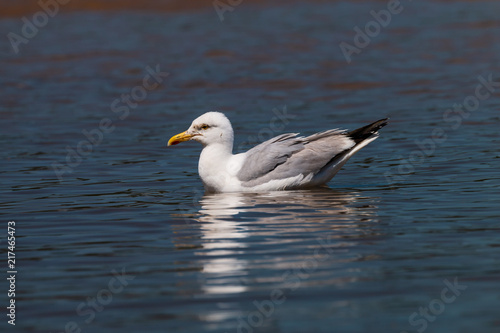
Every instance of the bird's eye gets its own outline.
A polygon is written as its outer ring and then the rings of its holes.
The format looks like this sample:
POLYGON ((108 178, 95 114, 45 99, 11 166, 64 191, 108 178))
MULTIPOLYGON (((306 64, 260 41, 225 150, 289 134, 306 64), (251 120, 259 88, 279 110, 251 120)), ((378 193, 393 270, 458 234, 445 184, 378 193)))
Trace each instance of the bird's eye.
POLYGON ((199 127, 203 130, 207 130, 206 129, 210 128, 210 126, 206 124, 204 124, 199 127))

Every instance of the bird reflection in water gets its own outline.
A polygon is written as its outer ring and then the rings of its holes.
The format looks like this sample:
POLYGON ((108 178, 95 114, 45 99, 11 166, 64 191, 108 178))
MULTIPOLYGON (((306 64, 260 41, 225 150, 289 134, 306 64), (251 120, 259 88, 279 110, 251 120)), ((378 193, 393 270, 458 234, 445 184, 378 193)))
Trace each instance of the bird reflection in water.
MULTIPOLYGON (((335 255, 328 259, 330 266, 337 255, 341 255, 338 260, 346 261, 350 247, 366 238, 376 237, 378 227, 377 208, 376 203, 378 199, 356 191, 337 191, 327 188, 313 190, 285 191, 262 193, 225 193, 205 195, 200 200, 199 216, 195 219, 200 227, 202 250, 196 254, 203 257, 202 282, 201 288, 207 294, 243 293, 252 286, 248 281, 259 282, 259 277, 255 270, 284 271, 297 264, 311 259, 325 241, 335 250, 335 255)), ((267 279, 279 283, 282 274, 275 272, 273 277, 267 279)))

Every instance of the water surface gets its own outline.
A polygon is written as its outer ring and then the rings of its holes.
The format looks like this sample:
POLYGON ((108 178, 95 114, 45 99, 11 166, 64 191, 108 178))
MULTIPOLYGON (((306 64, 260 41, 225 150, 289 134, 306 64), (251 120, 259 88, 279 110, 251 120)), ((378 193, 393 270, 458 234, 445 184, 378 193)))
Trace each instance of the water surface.
MULTIPOLYGON (((384 10, 384 2, 329 2, 309 4, 265 5, 241 4, 221 23, 211 5, 205 10, 171 14, 162 12, 62 12, 14 55, 6 38, 1 39, 0 93, 2 190, 0 194, 2 221, 16 220, 18 332, 60 332, 75 326, 85 332, 198 332, 498 332, 499 271, 499 143, 500 105, 497 88, 459 123, 444 120, 445 111, 474 94, 481 77, 500 81, 498 2, 437 2, 419 1, 404 4, 405 9, 347 64, 339 48, 340 41, 353 42, 355 25, 362 27, 371 20, 370 10, 384 10), (242 151, 273 135, 291 131, 307 134, 336 127, 353 129, 388 116, 391 124, 381 130, 381 137, 358 153, 325 189, 254 194, 205 195, 196 171, 200 146, 190 142, 166 150, 167 138, 187 128, 194 118, 209 110, 222 110, 232 120, 236 135, 235 150, 242 151), (170 74, 139 103, 114 113, 114 101, 141 85, 150 67, 170 74), (108 117, 114 127, 80 162, 67 155, 87 138, 82 131, 93 131, 108 117), (434 147, 417 144, 432 138, 438 128, 440 141, 434 147), (71 168, 58 179, 53 163, 71 168), (443 289, 456 282, 461 288, 443 294, 443 289), (418 311, 431 306, 428 318, 418 311)), ((21 30, 20 18, 0 19, 1 34, 21 30)), ((6 240, 2 237, 2 252, 6 254, 6 240)), ((4 317, 2 331, 8 326, 4 317)))

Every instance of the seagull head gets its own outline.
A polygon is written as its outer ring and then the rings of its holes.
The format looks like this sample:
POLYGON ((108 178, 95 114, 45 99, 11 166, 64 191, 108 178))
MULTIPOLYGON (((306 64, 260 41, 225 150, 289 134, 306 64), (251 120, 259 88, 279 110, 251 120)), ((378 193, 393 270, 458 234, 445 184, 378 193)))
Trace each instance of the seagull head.
POLYGON ((199 142, 204 146, 215 144, 221 144, 232 147, 234 136, 232 127, 230 122, 226 116, 222 113, 213 111, 204 114, 194 120, 188 130, 187 130, 172 137, 168 142, 168 146, 175 145, 182 142, 192 140, 199 142))

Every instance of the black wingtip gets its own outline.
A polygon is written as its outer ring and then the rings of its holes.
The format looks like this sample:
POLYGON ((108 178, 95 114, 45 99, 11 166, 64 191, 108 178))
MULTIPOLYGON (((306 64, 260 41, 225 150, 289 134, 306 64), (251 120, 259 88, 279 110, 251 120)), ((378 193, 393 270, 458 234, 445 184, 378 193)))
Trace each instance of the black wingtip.
POLYGON ((357 143, 358 143, 377 133, 377 131, 388 124, 388 122, 389 118, 385 118, 374 122, 368 125, 352 131, 347 133, 346 135, 351 138, 357 143))

